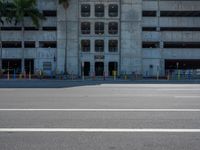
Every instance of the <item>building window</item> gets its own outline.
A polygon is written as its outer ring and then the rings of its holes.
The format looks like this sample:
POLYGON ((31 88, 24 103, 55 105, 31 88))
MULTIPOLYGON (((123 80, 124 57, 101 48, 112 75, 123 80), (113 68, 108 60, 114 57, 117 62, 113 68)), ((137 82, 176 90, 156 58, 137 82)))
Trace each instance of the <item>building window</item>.
POLYGON ((200 48, 200 42, 164 42, 164 48, 191 48, 189 49, 194 48, 200 48))
POLYGON ((82 4, 81 7, 81 16, 84 17, 90 17, 90 13, 91 9, 89 4, 82 4))
POLYGON ((1 27, 0 29, 3 31, 19 31, 23 28, 19 27, 1 27))
POLYGON ((104 11, 104 5, 102 4, 98 4, 96 5, 95 6, 95 16, 98 17, 104 17, 105 12, 104 11))
POLYGON ((95 43, 95 52, 104 52, 104 41, 102 40, 96 40, 95 43))
POLYGON ((142 44, 142 48, 160 48, 160 46, 159 42, 143 42, 142 44))
POLYGON ((143 17, 156 17, 157 13, 156 11, 143 11, 142 13, 143 17))
POLYGON ((90 52, 90 40, 82 40, 81 43, 81 51, 84 52, 90 52))
POLYGON ((3 41, 2 44, 2 48, 21 48, 22 46, 22 42, 18 41, 3 41))
POLYGON ((118 50, 118 41, 116 40, 109 40, 109 52, 117 52, 118 50))
POLYGON ((161 11, 160 14, 161 17, 200 17, 200 11, 161 11))
POLYGON ((52 63, 50 62, 43 62, 43 70, 46 71, 51 71, 52 69, 52 63))
POLYGON ((24 27, 24 30, 27 31, 35 31, 40 30, 36 27, 24 27))
POLYGON ((142 31, 156 31, 157 30, 156 27, 142 27, 142 31))
POLYGON ((109 17, 117 17, 118 15, 118 5, 116 4, 110 4, 109 7, 109 17))
POLYGON ((116 22, 110 22, 109 25, 109 34, 118 34, 118 23, 116 22))
POLYGON ((55 10, 44 10, 43 13, 44 16, 47 17, 56 17, 57 15, 57 11, 55 10))
POLYGON ((47 26, 46 27, 42 27, 42 30, 45 31, 56 31, 57 29, 57 27, 53 27, 47 26))
POLYGON ((35 48, 35 41, 25 41, 24 43, 24 47, 27 48, 35 48))
POLYGON ((90 34, 90 22, 82 22, 81 25, 81 33, 84 34, 90 34))
POLYGON ((101 34, 99 35, 104 34, 104 23, 102 22, 96 22, 95 25, 95 34, 101 34))
POLYGON ((56 48, 57 46, 57 42, 55 41, 40 41, 39 43, 39 47, 42 48, 56 48))

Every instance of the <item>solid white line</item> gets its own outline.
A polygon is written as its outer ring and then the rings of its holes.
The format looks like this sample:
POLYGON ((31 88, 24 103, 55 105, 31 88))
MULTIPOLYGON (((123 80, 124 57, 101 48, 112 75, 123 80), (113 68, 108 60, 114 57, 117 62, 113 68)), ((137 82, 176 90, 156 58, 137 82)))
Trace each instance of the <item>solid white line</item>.
POLYGON ((54 111, 61 112, 200 112, 200 109, 0 109, 0 111, 17 111, 15 112, 20 111, 32 111, 30 112, 37 111, 52 111, 56 112, 54 111))
POLYGON ((200 129, 124 129, 102 128, 0 128, 0 132, 90 132, 107 133, 114 133, 118 132, 131 133, 137 132, 142 133, 157 133, 155 132, 162 133, 200 133, 200 129))
POLYGON ((175 98, 199 98, 200 100, 200 96, 175 96, 175 98))
POLYGON ((168 89, 155 89, 158 91, 200 91, 200 89, 188 87, 187 89, 178 89, 174 88, 168 89))

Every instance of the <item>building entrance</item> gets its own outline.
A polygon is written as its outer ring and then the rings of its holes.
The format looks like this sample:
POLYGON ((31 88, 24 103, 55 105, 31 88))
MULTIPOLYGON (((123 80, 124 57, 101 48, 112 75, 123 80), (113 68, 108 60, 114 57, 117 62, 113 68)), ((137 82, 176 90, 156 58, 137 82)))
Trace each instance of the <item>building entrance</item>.
POLYGON ((25 59, 25 72, 28 73, 34 74, 34 59, 25 59))
MULTIPOLYGON (((117 62, 109 62, 109 76, 113 76, 114 75, 114 71, 116 71, 116 74, 118 72, 118 63, 117 62)), ((117 75, 117 74, 116 75, 117 75)))
POLYGON ((98 76, 103 76, 104 74, 104 63, 102 62, 95 62, 95 75, 98 76))
POLYGON ((89 76, 90 74, 90 62, 84 62, 84 76, 89 76))
POLYGON ((21 59, 3 59, 2 62, 2 69, 4 74, 7 74, 9 71, 9 74, 20 74, 21 72, 21 59))
POLYGON ((165 69, 168 70, 172 70, 176 69, 185 70, 189 69, 191 70, 200 69, 200 59, 198 60, 192 60, 186 59, 188 60, 165 60, 165 69))

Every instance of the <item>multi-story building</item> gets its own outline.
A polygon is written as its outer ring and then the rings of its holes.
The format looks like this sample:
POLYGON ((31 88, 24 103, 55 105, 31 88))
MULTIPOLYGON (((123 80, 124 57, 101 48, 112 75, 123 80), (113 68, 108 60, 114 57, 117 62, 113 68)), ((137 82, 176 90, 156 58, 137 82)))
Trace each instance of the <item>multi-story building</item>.
POLYGON ((166 75, 166 70, 175 69, 200 69, 200 1, 194 0, 69 0, 69 7, 66 11, 62 6, 58 4, 58 0, 38 0, 38 7, 47 19, 42 21, 39 29, 35 28, 28 17, 25 20, 24 34, 22 34, 22 28, 20 24, 16 25, 8 24, 1 25, 1 52, 0 56, 1 60, 0 66, 5 71, 9 68, 10 72, 20 73, 23 70, 34 73, 41 69, 46 73, 50 74, 54 72, 59 73, 66 73, 79 75, 83 74, 87 76, 92 75, 100 76, 107 75, 111 75, 115 69, 118 74, 132 74, 132 72, 146 76, 166 75), (22 58, 26 59, 22 64, 22 58))

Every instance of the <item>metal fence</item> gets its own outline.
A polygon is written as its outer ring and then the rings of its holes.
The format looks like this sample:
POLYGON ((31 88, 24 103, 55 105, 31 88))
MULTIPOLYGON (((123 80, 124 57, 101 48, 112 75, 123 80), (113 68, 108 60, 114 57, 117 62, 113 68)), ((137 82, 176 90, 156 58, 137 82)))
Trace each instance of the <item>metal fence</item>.
POLYGON ((166 70, 166 75, 168 79, 175 80, 185 80, 196 79, 200 79, 200 69, 192 70, 181 70, 175 69, 177 70, 166 70))

